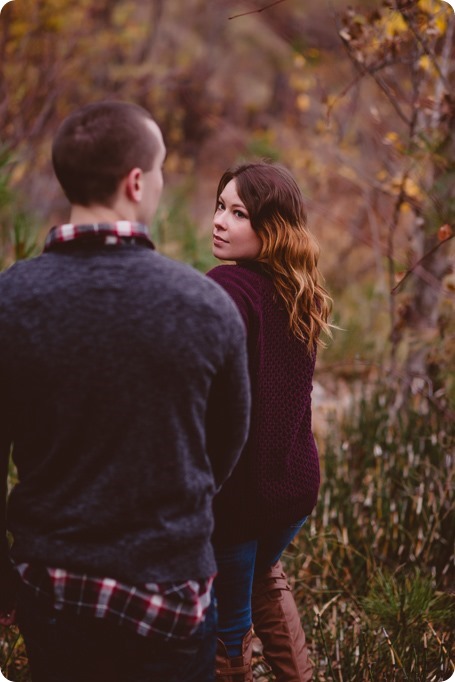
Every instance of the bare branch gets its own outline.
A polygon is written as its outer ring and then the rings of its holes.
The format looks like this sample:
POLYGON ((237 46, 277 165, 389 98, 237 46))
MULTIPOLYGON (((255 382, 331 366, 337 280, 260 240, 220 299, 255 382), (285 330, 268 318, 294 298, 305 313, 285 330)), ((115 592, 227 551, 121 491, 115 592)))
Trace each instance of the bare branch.
MULTIPOLYGON (((336 104, 346 96, 352 88, 358 84, 365 76, 369 76, 373 77, 373 75, 388 67, 393 66, 399 63, 398 58, 387 58, 377 64, 366 67, 360 64, 349 52, 350 48, 349 49, 346 44, 346 48, 350 57, 357 69, 357 73, 354 77, 343 89, 340 93, 336 95, 331 103, 327 106, 327 120, 330 121, 332 111, 336 104)), ((405 123, 409 124, 408 118, 405 123)))
POLYGON ((406 280, 413 272, 417 270, 422 263, 424 261, 439 249, 442 245, 446 243, 455 236, 455 235, 450 235, 445 239, 439 242, 431 249, 426 253, 409 269, 408 269, 403 277, 399 282, 391 291, 391 295, 396 295, 406 280))
POLYGON ((276 1, 262 8, 242 13, 228 17, 229 21, 230 20, 244 16, 257 13, 260 13, 264 11, 285 1, 286 0, 276 0, 276 1))

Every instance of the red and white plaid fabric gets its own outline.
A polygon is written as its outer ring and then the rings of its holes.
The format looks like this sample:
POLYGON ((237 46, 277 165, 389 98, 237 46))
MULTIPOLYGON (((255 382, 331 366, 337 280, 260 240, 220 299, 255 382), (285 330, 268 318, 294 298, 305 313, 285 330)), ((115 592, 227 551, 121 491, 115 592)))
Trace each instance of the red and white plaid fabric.
POLYGON ((77 574, 58 568, 45 568, 24 563, 16 566, 23 582, 34 590, 36 595, 50 599, 55 609, 98 618, 104 618, 117 625, 124 625, 138 634, 147 637, 159 636, 160 640, 185 639, 191 635, 202 621, 210 603, 210 594, 213 578, 198 580, 191 580, 174 584, 168 583, 164 584, 150 583, 138 586, 129 586, 110 578, 103 578, 77 574))
POLYGON ((69 223, 53 227, 48 234, 45 242, 44 251, 47 251, 58 245, 63 243, 81 239, 82 240, 102 239, 107 243, 115 243, 127 239, 132 239, 137 240, 153 249, 155 248, 153 243, 149 236, 148 231, 146 226, 140 223, 125 221, 118 221, 111 223, 100 223, 77 225, 69 223))

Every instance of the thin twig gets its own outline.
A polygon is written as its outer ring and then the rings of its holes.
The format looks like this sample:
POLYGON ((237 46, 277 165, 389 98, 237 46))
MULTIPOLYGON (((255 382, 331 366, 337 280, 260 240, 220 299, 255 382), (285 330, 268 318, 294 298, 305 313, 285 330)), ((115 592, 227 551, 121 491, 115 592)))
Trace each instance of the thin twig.
POLYGON ((382 70, 384 65, 380 64, 376 67, 372 65, 367 66, 361 63, 355 56, 351 47, 348 42, 342 38, 342 42, 351 61, 357 70, 363 75, 369 75, 375 82, 385 95, 396 112, 399 117, 410 127, 410 120, 402 110, 397 101, 396 97, 387 85, 375 72, 382 70))
POLYGON ((285 1, 286 0, 276 0, 276 1, 266 6, 259 9, 253 10, 235 15, 228 17, 229 21, 230 20, 252 14, 256 13, 260 13, 268 9, 285 1))
POLYGON ((397 99, 393 92, 383 80, 372 71, 369 73, 378 86, 383 92, 398 115, 402 120, 402 121, 408 125, 410 125, 410 119, 406 115, 398 104, 397 99))
POLYGON ((407 270, 405 274, 395 287, 391 291, 391 295, 395 295, 404 283, 407 278, 421 265, 423 261, 432 255, 444 244, 454 237, 455 235, 450 235, 445 239, 439 242, 431 249, 418 260, 411 268, 407 270))
POLYGON ((336 95, 334 97, 327 107, 327 119, 330 120, 331 113, 336 104, 348 94, 350 90, 362 80, 366 76, 380 71, 388 67, 397 65, 400 61, 396 58, 390 58, 388 57, 378 64, 370 66, 366 69, 363 70, 359 68, 357 69, 357 73, 348 85, 344 87, 342 91, 336 95))

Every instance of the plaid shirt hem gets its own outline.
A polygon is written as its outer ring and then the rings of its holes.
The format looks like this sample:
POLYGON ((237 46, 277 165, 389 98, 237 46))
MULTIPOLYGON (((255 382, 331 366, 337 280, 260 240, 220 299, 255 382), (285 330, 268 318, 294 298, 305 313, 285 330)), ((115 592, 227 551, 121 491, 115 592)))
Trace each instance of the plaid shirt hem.
POLYGON ((72 573, 63 569, 35 566, 26 562, 15 566, 22 580, 37 596, 50 599, 55 609, 107 620, 117 625, 123 625, 143 637, 158 637, 162 640, 183 640, 192 635, 202 621, 210 604, 213 577, 199 580, 190 580, 178 583, 148 583, 138 586, 127 585, 111 578, 104 578, 72 573))
POLYGON ((47 235, 44 248, 45 252, 51 250, 59 245, 77 240, 88 242, 101 241, 106 244, 115 244, 127 240, 135 240, 153 249, 155 248, 153 243, 149 236, 148 231, 146 226, 140 223, 125 221, 118 221, 111 223, 100 223, 76 225, 69 223, 53 227, 47 235))

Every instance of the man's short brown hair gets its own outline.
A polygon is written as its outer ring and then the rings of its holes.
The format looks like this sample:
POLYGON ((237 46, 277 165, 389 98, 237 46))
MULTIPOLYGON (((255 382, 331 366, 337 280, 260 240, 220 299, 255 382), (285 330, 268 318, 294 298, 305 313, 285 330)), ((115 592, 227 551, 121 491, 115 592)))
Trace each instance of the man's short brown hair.
POLYGON ((136 166, 146 172, 152 169, 158 146, 156 138, 147 128, 146 122, 152 119, 150 114, 143 108, 132 103, 109 101, 86 105, 67 117, 60 126, 54 140, 52 150, 52 159, 55 173, 70 203, 86 206, 96 204, 109 205, 114 197, 120 182, 136 166))

